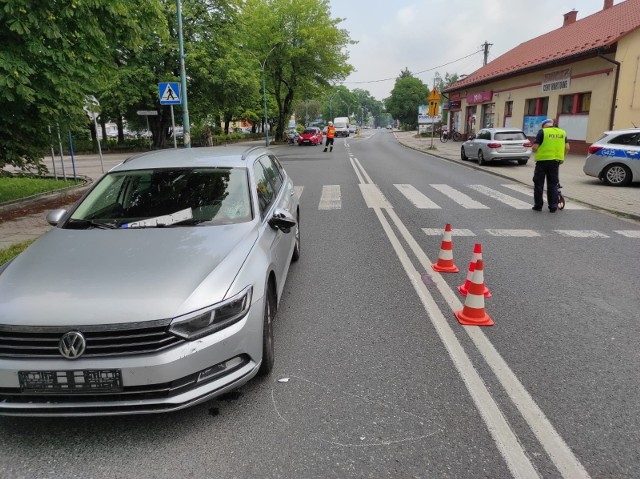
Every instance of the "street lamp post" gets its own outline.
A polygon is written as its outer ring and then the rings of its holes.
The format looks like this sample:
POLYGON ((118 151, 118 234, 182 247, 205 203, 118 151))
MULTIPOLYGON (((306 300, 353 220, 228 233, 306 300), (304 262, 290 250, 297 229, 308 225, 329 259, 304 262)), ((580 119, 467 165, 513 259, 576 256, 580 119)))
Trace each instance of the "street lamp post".
POLYGON ((185 60, 182 30, 182 8, 180 0, 176 0, 178 30, 179 50, 180 69, 182 97, 183 117, 183 140, 184 148, 191 148, 190 129, 187 95, 187 91, 185 65, 185 60))
POLYGON ((266 94, 266 87, 265 70, 266 62, 268 57, 279 44, 275 44, 267 54, 262 62, 260 60, 254 53, 249 50, 245 50, 253 56, 256 60, 260 66, 262 71, 262 86, 263 94, 264 116, 265 142, 265 146, 269 147, 269 130, 267 121, 268 121, 267 101, 266 94))

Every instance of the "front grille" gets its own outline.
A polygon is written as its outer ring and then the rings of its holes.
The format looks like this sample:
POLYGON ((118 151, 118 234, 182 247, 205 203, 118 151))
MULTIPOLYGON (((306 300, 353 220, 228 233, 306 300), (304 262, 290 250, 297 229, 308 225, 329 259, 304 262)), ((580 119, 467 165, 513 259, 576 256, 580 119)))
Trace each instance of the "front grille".
MULTIPOLYGON (((19 415, 41 414, 50 415, 65 415, 138 412, 150 412, 174 409, 177 405, 161 402, 187 392, 240 370, 245 367, 251 362, 249 356, 243 354, 237 357, 239 361, 231 367, 224 369, 200 382, 198 380, 201 371, 170 382, 140 386, 125 386, 121 392, 115 393, 53 394, 27 393, 18 388, 0 388, 0 414, 19 415), (101 403, 101 407, 91 407, 90 403, 101 403), (28 404, 36 407, 21 408, 21 404, 28 404), (47 407, 53 405, 64 405, 67 407, 47 407), (140 404, 131 404, 138 400, 140 404), (82 404, 82 407, 74 406, 82 404)), ((237 381, 245 377, 248 372, 241 377, 237 381)))
POLYGON ((86 338, 86 349, 81 358, 108 357, 138 355, 158 352, 186 341, 167 332, 171 319, 139 323, 128 323, 109 325, 48 327, 50 326, 36 327, 0 325, 0 358, 62 358, 59 349, 59 341, 63 334, 69 331, 80 331, 86 338))

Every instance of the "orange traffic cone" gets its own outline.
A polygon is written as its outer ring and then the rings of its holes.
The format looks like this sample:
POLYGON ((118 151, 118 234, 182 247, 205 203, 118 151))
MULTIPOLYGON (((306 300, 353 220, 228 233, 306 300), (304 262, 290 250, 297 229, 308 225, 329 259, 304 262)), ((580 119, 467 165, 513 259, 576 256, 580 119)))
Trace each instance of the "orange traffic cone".
POLYGON ((459 270, 453 261, 451 233, 452 229, 450 224, 446 224, 437 263, 431 265, 435 271, 442 272, 448 272, 455 273, 459 271, 459 270))
MULTIPOLYGON (((473 273, 475 269, 477 260, 482 259, 482 253, 481 244, 477 243, 475 245, 471 261, 469 267, 465 283, 457 287, 459 291, 463 296, 467 296, 468 291, 470 286, 473 273)), ((490 291, 485 284, 483 294, 485 298, 491 297, 490 291)))
POLYGON ((490 326, 494 324, 493 320, 489 317, 484 308, 484 297, 483 292, 484 288, 483 269, 483 262, 480 258, 476 263, 468 293, 462 310, 454 312, 459 322, 464 325, 490 326))

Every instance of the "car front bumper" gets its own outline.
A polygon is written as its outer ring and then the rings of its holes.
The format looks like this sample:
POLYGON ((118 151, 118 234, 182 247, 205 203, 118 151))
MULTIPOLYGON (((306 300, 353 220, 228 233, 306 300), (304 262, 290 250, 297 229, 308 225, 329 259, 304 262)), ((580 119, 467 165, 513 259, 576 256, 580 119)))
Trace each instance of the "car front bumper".
POLYGON ((241 386, 257 374, 262 356, 263 299, 254 302, 248 314, 240 321, 218 332, 194 341, 188 341, 158 353, 126 356, 79 359, 74 360, 42 358, 34 359, 14 359, 0 358, 0 415, 19 416, 95 416, 156 413, 179 410, 202 402, 241 386), (105 392, 68 392, 26 391, 20 383, 20 372, 60 372, 111 371, 120 371, 121 389, 105 392))

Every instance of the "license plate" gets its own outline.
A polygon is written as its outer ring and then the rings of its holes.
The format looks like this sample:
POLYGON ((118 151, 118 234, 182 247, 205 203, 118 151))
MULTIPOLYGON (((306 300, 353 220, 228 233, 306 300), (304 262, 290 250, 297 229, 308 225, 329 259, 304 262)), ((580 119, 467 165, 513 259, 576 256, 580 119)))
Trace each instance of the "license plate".
POLYGON ((109 370, 80 370, 58 371, 19 371, 19 376, 20 386, 23 392, 28 393, 55 394, 84 393, 101 393, 122 392, 122 381, 121 370, 117 369, 111 369, 109 370))

